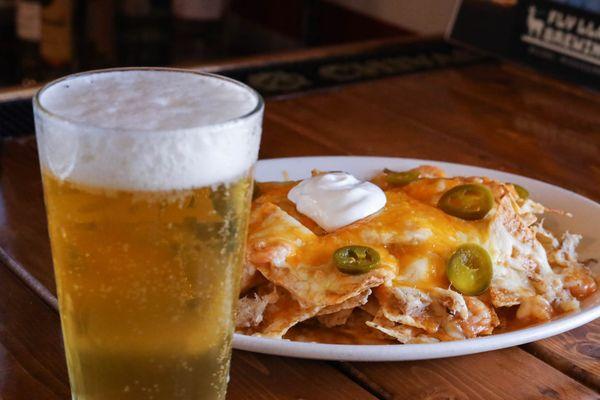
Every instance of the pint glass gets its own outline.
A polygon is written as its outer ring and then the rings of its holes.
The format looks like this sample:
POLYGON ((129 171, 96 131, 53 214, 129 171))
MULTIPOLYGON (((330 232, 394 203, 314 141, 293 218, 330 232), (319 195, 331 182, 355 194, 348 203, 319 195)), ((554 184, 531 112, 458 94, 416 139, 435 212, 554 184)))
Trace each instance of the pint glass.
POLYGON ((224 399, 228 379, 234 309, 238 291, 252 187, 252 174, 260 140, 263 103, 259 95, 245 85, 223 77, 181 70, 132 68, 94 71, 61 78, 41 89, 34 99, 36 132, 65 348, 73 398, 78 400, 161 399, 224 399))

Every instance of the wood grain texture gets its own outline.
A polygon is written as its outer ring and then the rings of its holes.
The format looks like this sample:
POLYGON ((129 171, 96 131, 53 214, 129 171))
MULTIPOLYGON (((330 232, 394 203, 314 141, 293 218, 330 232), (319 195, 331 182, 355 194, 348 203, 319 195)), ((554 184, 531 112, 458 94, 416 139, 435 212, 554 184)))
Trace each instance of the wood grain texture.
POLYGON ((563 334, 540 341, 531 343, 523 346, 523 348, 532 354, 565 373, 578 379, 588 386, 600 392, 600 320, 596 320, 588 324, 563 334))
POLYGON ((328 363, 309 360, 293 359, 283 357, 263 355, 240 351, 234 351, 231 376, 231 382, 228 389, 228 400, 262 400, 335 399, 377 399, 359 385, 353 383, 348 377, 328 363))
POLYGON ((510 348, 493 352, 461 357, 414 362, 394 363, 359 363, 345 364, 346 371, 359 379, 376 384, 376 388, 384 399, 474 399, 489 400, 512 399, 599 399, 599 394, 571 379, 532 356, 516 348, 510 348))
POLYGON ((3 218, 0 224, 0 260, 13 269, 23 279, 27 279, 27 273, 41 284, 41 289, 46 288, 55 295, 55 287, 46 222, 40 173, 35 142, 33 136, 16 139, 8 139, 0 142, 0 182, 1 188, 0 207, 3 211, 3 218))
POLYGON ((68 382, 58 316, 42 300, 7 269, 0 265, 0 400, 11 400, 38 399, 42 400, 67 399, 69 392, 68 382))
MULTIPOLYGON (((331 90, 267 102, 261 158, 289 156, 347 154, 413 157, 471 164, 522 174, 560 185, 596 200, 600 200, 600 187, 592 182, 600 182, 600 96, 533 73, 525 69, 501 64, 484 64, 455 69, 438 70, 335 88, 331 90)), ((600 323, 596 321, 574 331, 525 346, 524 350, 516 348, 460 358, 406 363, 357 364, 330 364, 235 352, 229 397, 258 399, 369 398, 369 394, 340 373, 334 365, 383 398, 598 398, 598 394, 573 379, 598 389, 599 376, 600 323)), ((34 139, 4 141, 0 155, 0 257, 33 286, 46 290, 46 302, 51 303, 54 288, 34 139)), ((28 354, 12 351, 14 363, 28 365, 28 354)), ((244 62, 248 65, 281 61, 273 56, 244 62)), ((21 369, 26 375, 31 367, 21 369)), ((300 55, 286 56, 292 60, 300 55)), ((21 368, 8 363, 9 368, 21 368)))

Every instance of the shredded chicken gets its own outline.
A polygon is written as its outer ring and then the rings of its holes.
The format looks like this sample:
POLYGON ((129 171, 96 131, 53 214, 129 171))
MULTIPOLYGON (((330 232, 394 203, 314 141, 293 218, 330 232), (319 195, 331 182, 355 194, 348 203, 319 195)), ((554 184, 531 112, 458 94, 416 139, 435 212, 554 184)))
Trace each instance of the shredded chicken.
POLYGON ((517 311, 516 317, 520 320, 533 321, 545 321, 550 319, 552 315, 552 308, 549 302, 542 296, 537 295, 523 300, 517 311))

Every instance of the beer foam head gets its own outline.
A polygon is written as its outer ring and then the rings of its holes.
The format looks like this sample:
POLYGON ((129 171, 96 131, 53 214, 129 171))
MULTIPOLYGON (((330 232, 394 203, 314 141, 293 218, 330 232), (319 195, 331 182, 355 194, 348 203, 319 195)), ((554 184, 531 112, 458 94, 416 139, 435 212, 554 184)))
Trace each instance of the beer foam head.
POLYGON ((191 188, 225 183, 237 178, 249 170, 256 160, 261 129, 262 111, 260 97, 249 88, 233 81, 209 75, 173 70, 155 70, 132 69, 107 71, 78 75, 61 80, 42 89, 36 99, 36 131, 42 166, 58 178, 92 186, 134 190, 167 190, 191 188))

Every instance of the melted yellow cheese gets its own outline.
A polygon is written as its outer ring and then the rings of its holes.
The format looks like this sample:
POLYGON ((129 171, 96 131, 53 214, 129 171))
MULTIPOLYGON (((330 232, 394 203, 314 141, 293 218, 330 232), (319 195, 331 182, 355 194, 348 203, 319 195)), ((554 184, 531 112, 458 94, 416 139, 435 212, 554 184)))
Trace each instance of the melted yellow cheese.
MULTIPOLYGON (((430 204, 424 196, 425 190, 419 193, 420 200, 410 196, 401 189, 390 189, 386 191, 387 204, 380 212, 348 226, 328 234, 319 229, 313 221, 298 213, 286 197, 287 191, 294 185, 293 184, 261 184, 260 189, 261 196, 256 200, 257 203, 272 202, 305 225, 319 236, 310 246, 304 246, 286 259, 290 265, 320 265, 331 263, 333 253, 340 247, 351 245, 362 245, 371 247, 379 251, 384 266, 394 270, 396 284, 424 288, 449 286, 445 272, 447 260, 459 245, 469 242, 481 243, 485 241, 485 228, 481 222, 468 222, 448 215, 430 204)), ((429 179, 418 181, 430 186, 429 179)), ((416 185, 411 185, 414 192, 416 185)))
MULTIPOLYGON (((254 201, 249 230, 247 258, 251 273, 260 273, 269 284, 269 288, 282 288, 295 302, 293 308, 285 298, 266 304, 261 315, 267 320, 284 321, 272 329, 262 325, 249 328, 248 333, 282 337, 292 325, 312 317, 326 317, 331 313, 353 310, 347 320, 330 331, 345 335, 343 339, 351 343, 361 340, 374 343, 392 337, 403 343, 461 339, 492 333, 499 322, 494 309, 525 304, 519 315, 523 318, 549 318, 552 313, 541 299, 563 312, 576 308, 579 304, 568 291, 584 296, 597 289, 593 278, 587 276, 574 255, 571 264, 559 266, 560 276, 548 262, 547 251, 535 237, 541 227, 533 228, 520 217, 522 213, 512 187, 483 177, 443 178, 443 173, 433 167, 419 167, 421 178, 402 187, 392 187, 383 172, 372 179, 386 194, 387 204, 380 212, 328 234, 308 217, 298 212, 293 203, 287 199, 287 192, 298 182, 258 183, 258 196, 254 201), (463 243, 476 243, 486 249, 492 259, 494 274, 489 290, 478 298, 466 296, 452 290, 446 276, 446 264, 453 253, 463 243), (491 190, 495 200, 494 206, 482 220, 468 221, 450 216, 436 207, 443 193, 455 186, 467 183, 482 183, 491 190), (379 267, 360 275, 347 275, 338 270, 333 260, 333 253, 341 247, 351 245, 369 246, 378 251, 381 257, 379 267)), ((330 341, 325 334, 314 336, 308 334, 317 324, 314 318, 290 333, 288 339, 330 341)), ((557 243, 550 254, 557 264, 558 241, 550 236, 557 243)))

